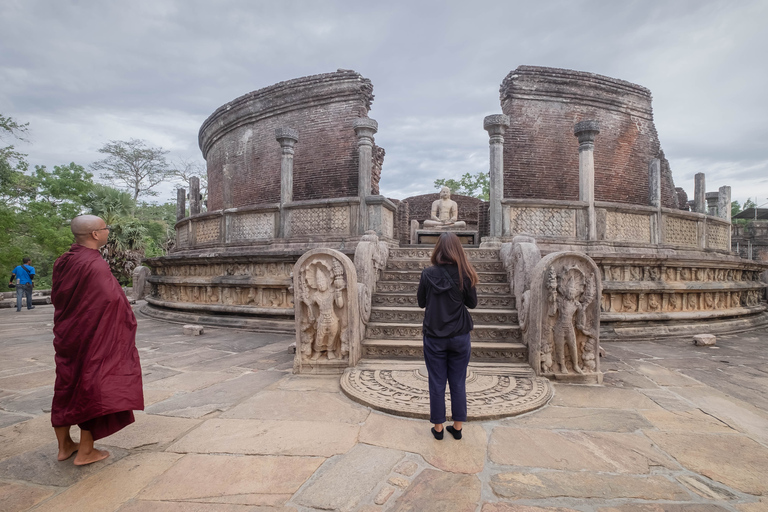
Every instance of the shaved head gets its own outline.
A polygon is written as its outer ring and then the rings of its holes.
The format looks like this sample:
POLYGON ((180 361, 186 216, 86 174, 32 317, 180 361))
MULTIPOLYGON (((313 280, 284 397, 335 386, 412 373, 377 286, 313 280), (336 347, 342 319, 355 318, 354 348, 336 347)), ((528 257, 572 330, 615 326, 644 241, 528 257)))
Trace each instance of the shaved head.
POLYGON ((97 216, 91 215, 81 215, 71 220, 71 230, 75 238, 76 242, 82 245, 87 240, 92 239, 92 234, 93 232, 102 228, 106 225, 104 220, 97 216))

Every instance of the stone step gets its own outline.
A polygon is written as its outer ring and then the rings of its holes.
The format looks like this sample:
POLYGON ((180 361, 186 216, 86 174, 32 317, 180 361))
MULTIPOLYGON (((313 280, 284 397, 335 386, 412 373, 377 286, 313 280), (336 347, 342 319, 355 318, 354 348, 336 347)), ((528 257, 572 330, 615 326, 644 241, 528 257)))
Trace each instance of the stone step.
MULTIPOLYGON (((399 270, 406 271, 419 271, 432 265, 429 259, 412 259, 392 258, 390 255, 385 270, 390 271, 395 271, 399 270)), ((502 261, 476 261, 471 263, 477 272, 505 272, 502 261)))
MULTIPOLYGON (((389 250, 389 258, 397 260, 399 259, 418 260, 429 261, 433 249, 425 247, 418 248, 393 248, 389 250)), ((500 261, 499 249, 464 248, 465 252, 472 263, 481 262, 496 262, 500 261)))
MULTIPOLYGON (((521 343, 509 342, 495 342, 471 341, 472 350, 471 363, 481 361, 497 363, 523 368, 528 365, 527 347, 521 343)), ((362 342, 362 357, 366 359, 401 359, 412 360, 417 359, 423 361, 423 345, 421 340, 367 339, 362 342)))
MULTIPOLYGON (((369 322, 366 328, 365 339, 398 340, 411 340, 422 341, 422 327, 421 323, 417 324, 411 323, 393 323, 369 322)), ((498 325, 476 324, 471 334, 471 341, 518 343, 521 342, 521 335, 519 326, 509 325, 498 325)))
MULTIPOLYGON (((382 273, 380 281, 397 282, 419 282, 421 275, 421 271, 399 270, 387 270, 382 273)), ((508 283, 508 277, 506 272, 485 272, 477 271, 480 284, 503 283, 508 283)))
MULTIPOLYGON (((385 293, 401 293, 416 294, 418 287, 418 280, 414 282, 386 281, 381 280, 376 283, 376 293, 384 292, 385 293)), ((478 295, 501 295, 510 294, 510 288, 509 283, 484 283, 480 282, 476 287, 478 295)))
MULTIPOLYGON (((424 310, 417 307, 402 307, 380 306, 372 306, 370 321, 378 323, 408 323, 421 325, 424 317, 424 310)), ((517 311, 508 309, 492 309, 479 309, 469 310, 475 324, 501 325, 516 325, 518 321, 517 311)))
MULTIPOLYGON (((397 306, 406 307, 418 307, 417 298, 415 293, 397 293, 399 292, 387 293, 377 291, 372 298, 372 307, 383 306, 388 306, 393 307, 397 306)), ((478 310, 487 309, 508 309, 513 310, 516 306, 515 298, 510 295, 486 295, 478 294, 478 310)))

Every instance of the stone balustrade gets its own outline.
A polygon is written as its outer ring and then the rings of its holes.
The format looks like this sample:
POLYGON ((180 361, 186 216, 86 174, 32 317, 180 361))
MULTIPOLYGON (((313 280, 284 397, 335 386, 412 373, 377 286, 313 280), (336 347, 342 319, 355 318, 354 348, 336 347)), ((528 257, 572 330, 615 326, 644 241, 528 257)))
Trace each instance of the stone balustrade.
MULTIPOLYGON (((256 205, 203 213, 184 218, 176 224, 176 246, 173 252, 224 246, 267 246, 275 244, 310 245, 315 242, 325 243, 359 238, 359 227, 360 197, 339 198, 256 205)), ((366 210, 369 228, 375 231, 377 235, 385 240, 393 241, 396 206, 383 196, 367 196, 366 201, 366 210)))
MULTIPOLYGON (((730 252, 730 223, 725 219, 699 213, 658 207, 595 201, 596 242, 613 242, 628 245, 638 244, 644 247, 664 247, 697 250, 705 249, 722 252, 730 252)), ((509 240, 516 235, 527 234, 539 239, 556 239, 566 242, 589 241, 588 202, 532 199, 503 199, 503 238, 509 240)))

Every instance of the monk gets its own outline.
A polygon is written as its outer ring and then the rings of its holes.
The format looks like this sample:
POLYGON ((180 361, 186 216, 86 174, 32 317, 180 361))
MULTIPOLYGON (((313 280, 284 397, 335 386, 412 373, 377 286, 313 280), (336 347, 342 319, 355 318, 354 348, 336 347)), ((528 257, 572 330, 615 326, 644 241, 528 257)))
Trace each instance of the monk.
POLYGON ((53 269, 51 300, 54 306, 54 338, 56 377, 51 413, 51 419, 58 442, 58 461, 66 460, 76 452, 74 465, 86 465, 109 457, 109 451, 94 449, 94 441, 110 435, 134 422, 133 410, 144 410, 141 369, 138 352, 135 345, 136 320, 127 298, 98 249, 107 243, 110 227, 100 218, 89 214, 72 219, 71 229, 76 241, 55 263, 53 269), (81 428, 80 444, 74 442, 70 435, 70 429, 75 423, 81 428))

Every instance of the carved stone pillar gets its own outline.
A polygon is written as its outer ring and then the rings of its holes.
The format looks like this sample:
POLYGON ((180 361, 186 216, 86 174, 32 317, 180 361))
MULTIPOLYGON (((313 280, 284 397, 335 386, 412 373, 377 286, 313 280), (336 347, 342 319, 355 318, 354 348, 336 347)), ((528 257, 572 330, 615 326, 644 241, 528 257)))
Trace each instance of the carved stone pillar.
POLYGON ((298 139, 298 131, 294 129, 285 127, 275 129, 275 136, 281 147, 281 185, 280 208, 280 223, 278 237, 282 238, 285 237, 288 220, 288 213, 284 205, 293 201, 293 174, 294 146, 298 139))
POLYGON ((574 135, 578 138, 579 144, 579 200, 588 203, 587 216, 587 232, 588 240, 596 240, 596 228, 594 186, 594 141, 597 134, 599 134, 599 123, 595 120, 587 120, 576 123, 574 127, 574 135))
POLYGON ((371 194, 372 182, 372 172, 373 162, 372 158, 373 138, 378 128, 378 124, 375 120, 368 118, 359 118, 354 121, 353 126, 358 139, 359 174, 358 185, 358 195, 360 199, 358 229, 358 234, 363 235, 368 228, 368 215, 366 197, 371 194))
POLYGON ((502 236, 502 204, 504 183, 503 182, 503 146, 504 140, 503 135, 510 122, 509 116, 502 114, 486 116, 484 120, 484 129, 489 133, 490 157, 490 187, 489 208, 490 212, 489 225, 490 225, 489 234, 490 238, 498 238, 502 236))
POLYGON ((186 215, 186 190, 183 188, 178 188, 177 191, 176 217, 177 222, 183 219, 186 215))
POLYGON ((190 215, 195 215, 201 212, 200 182, 198 177, 194 176, 190 178, 190 190, 189 194, 190 204, 190 215))
POLYGON ((705 173, 697 173, 695 176, 694 201, 694 211, 700 213, 707 213, 706 201, 705 182, 705 173))

